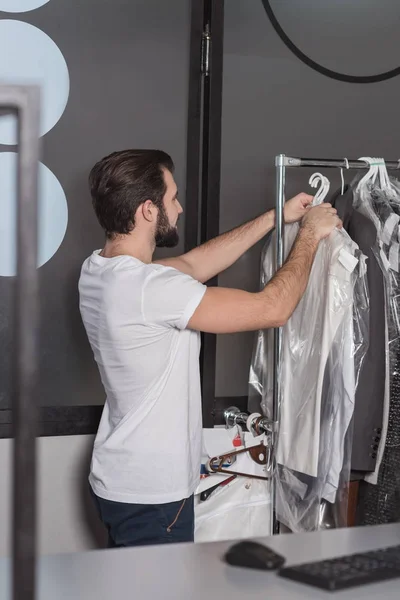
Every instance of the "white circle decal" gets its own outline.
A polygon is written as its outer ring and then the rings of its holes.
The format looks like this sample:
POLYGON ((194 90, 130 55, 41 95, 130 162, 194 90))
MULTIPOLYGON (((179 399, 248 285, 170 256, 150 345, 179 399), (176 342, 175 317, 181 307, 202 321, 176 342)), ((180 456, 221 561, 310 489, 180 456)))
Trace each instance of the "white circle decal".
MULTIPOLYGON (((40 135, 44 135, 53 128, 64 112, 69 97, 69 77, 68 68, 62 53, 50 37, 39 29, 29 24, 19 21, 6 19, 8 20, 0 20, 0 81, 5 83, 28 84, 41 84, 41 118, 40 135)), ((0 143, 10 145, 17 144, 15 117, 9 115, 0 120, 0 143)))
MULTIPOLYGON (((39 174, 38 241, 38 267, 42 266, 54 256, 62 242, 66 231, 68 220, 68 209, 65 195, 60 183, 53 173, 43 164, 39 162, 39 174)), ((0 194, 2 210, 2 217, 0 221, 0 276, 16 276, 16 182, 17 154, 12 152, 0 153, 0 194)))
POLYGON ((12 13, 25 12, 33 10, 38 8, 49 2, 49 0, 0 0, 0 11, 8 12, 12 13))

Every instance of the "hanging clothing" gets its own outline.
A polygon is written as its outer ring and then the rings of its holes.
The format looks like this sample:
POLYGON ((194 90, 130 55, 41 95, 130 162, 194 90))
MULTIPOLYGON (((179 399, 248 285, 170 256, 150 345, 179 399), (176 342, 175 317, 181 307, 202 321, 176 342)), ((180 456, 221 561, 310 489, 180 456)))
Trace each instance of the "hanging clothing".
MULTIPOLYGON (((320 450, 320 437, 322 393, 326 365, 334 343, 340 347, 343 341, 353 343, 353 270, 358 261, 355 257, 357 247, 347 234, 337 231, 319 249, 313 265, 307 290, 284 330, 281 379, 283 394, 279 442, 277 452, 277 462, 301 473, 317 478, 320 450), (349 260, 349 267, 340 260, 344 256, 349 260)), ((347 405, 347 415, 343 429, 343 436, 352 415, 354 406, 355 376, 353 367, 344 374, 342 368, 337 370, 338 381, 330 383, 330 392, 334 397, 334 406, 336 406, 336 391, 343 390, 347 405)), ((271 243, 264 258, 264 272, 269 279, 274 271, 273 247, 271 243)), ((269 413, 272 406, 272 378, 263 396, 262 405, 264 412, 269 413)), ((289 252, 297 234, 297 227, 285 227, 285 249, 289 252)), ((269 365, 268 372, 272 374, 273 354, 270 334, 267 352, 269 365)), ((343 347, 336 352, 338 357, 342 355, 341 365, 352 363, 343 357, 343 347)), ((335 458, 341 462, 339 447, 335 458)), ((331 357, 332 369, 335 361, 331 357)))
POLYGON ((364 476, 365 481, 374 485, 378 484, 379 471, 383 458, 386 442, 389 421, 390 399, 391 376, 390 369, 390 354, 388 350, 389 346, 388 313, 387 307, 385 307, 385 388, 382 423, 382 429, 377 431, 376 443, 378 444, 372 447, 372 454, 373 458, 376 451, 376 461, 374 471, 364 476))
POLYGON ((391 373, 390 388, 389 410, 386 433, 382 437, 385 441, 384 448, 380 448, 381 452, 381 459, 379 463, 379 469, 370 476, 366 477, 366 481, 363 485, 361 492, 359 511, 359 525, 373 525, 400 521, 400 441, 399 437, 400 425, 400 343, 397 339, 392 345, 390 352, 391 358, 391 368, 395 370, 391 373))
POLYGON ((369 314, 369 321, 370 343, 360 370, 355 399, 351 464, 352 470, 370 472, 374 470, 376 462, 378 445, 380 441, 385 397, 386 353, 385 328, 386 328, 385 313, 384 276, 373 251, 376 240, 377 232, 374 223, 366 216, 353 207, 353 190, 351 186, 346 186, 342 195, 340 189, 328 200, 337 210, 345 229, 367 258, 367 275, 370 307, 369 314))
MULTIPOLYGON (((278 506, 284 507, 285 513, 278 518, 293 531, 307 530, 318 522, 319 503, 322 498, 335 502, 341 474, 350 457, 348 449, 351 436, 347 435, 353 414, 356 383, 361 359, 365 352, 368 304, 365 283, 365 262, 357 246, 346 232, 336 230, 320 244, 313 264, 306 292, 283 331, 282 361, 281 367, 282 399, 278 445, 276 451, 276 459, 280 467, 277 471, 278 506), (354 311, 355 299, 359 311, 354 311)), ((273 396, 273 330, 258 333, 250 375, 250 391, 249 406, 254 410, 256 396, 260 398, 263 412, 271 417, 273 396)), ((275 243, 267 244, 263 260, 262 282, 264 286, 274 273, 274 259, 275 243)), ((285 259, 293 245, 298 229, 298 224, 285 226, 285 259)))
POLYGON ((383 434, 379 446, 377 466, 374 473, 365 479, 377 485, 364 484, 360 506, 359 523, 364 524, 373 524, 394 522, 400 520, 400 326, 399 322, 400 300, 399 251, 399 239, 400 185, 398 181, 390 178, 391 186, 387 187, 369 182, 357 189, 355 196, 355 205, 357 209, 367 215, 375 224, 378 234, 374 250, 375 255, 385 276, 387 327, 387 354, 389 362, 390 388, 387 428, 384 421, 383 434))

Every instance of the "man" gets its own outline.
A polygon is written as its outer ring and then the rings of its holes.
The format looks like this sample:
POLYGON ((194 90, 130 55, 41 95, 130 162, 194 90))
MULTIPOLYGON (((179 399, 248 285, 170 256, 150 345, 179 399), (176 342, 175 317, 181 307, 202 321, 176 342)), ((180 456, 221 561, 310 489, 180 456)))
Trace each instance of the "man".
POLYGON ((153 261, 155 246, 173 247, 178 243, 177 221, 183 210, 178 199, 171 158, 165 152, 149 150, 128 150, 111 154, 95 165, 89 177, 94 210, 107 238, 103 250, 94 252, 83 264, 79 285, 81 314, 107 396, 93 451, 89 482, 100 516, 109 533, 109 546, 115 547, 186 541, 192 541, 194 533, 193 495, 199 480, 202 443, 201 403, 199 365, 200 331, 222 334, 281 326, 289 319, 305 290, 319 241, 341 224, 334 209, 328 203, 311 209, 312 196, 301 194, 285 203, 285 222, 302 221, 298 237, 285 264, 262 291, 254 293, 236 289, 207 288, 204 283, 227 268, 274 227, 273 210, 179 257, 153 261))

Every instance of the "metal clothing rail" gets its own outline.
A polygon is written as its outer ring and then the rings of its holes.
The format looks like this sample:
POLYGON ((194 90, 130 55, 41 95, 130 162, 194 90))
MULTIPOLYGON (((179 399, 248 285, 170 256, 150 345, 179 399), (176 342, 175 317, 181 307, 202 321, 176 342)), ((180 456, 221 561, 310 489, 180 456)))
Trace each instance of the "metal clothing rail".
MULTIPOLYGON (((362 160, 332 159, 323 159, 301 158, 288 157, 282 154, 276 157, 276 161, 275 163, 277 167, 282 165, 284 167, 312 167, 335 168, 358 169, 367 169, 371 166, 367 162, 362 160)), ((400 160, 385 162, 386 167, 389 169, 400 169, 400 160)))
POLYGON ((14 301, 12 375, 13 379, 12 406, 14 429, 13 460, 13 495, 12 499, 13 515, 12 552, 13 561, 12 592, 14 600, 34 600, 35 594, 36 522, 36 455, 35 451, 36 429, 36 407, 38 312, 37 236, 37 215, 40 101, 40 94, 38 86, 0 85, 0 114, 9 113, 16 115, 18 124, 17 201, 17 275, 14 301))
MULTIPOLYGON (((346 169, 370 169, 370 164, 364 160, 296 158, 281 154, 275 157, 276 175, 276 270, 282 267, 284 254, 283 218, 285 197, 285 184, 286 168, 301 167, 337 168, 346 169)), ((274 330, 274 362, 273 379, 274 383, 273 388, 273 420, 276 424, 276 430, 273 442, 275 448, 279 433, 279 428, 281 413, 281 379, 280 375, 281 363, 282 339, 282 328, 278 328, 274 330)), ((272 498, 271 507, 273 515, 271 520, 274 534, 279 532, 279 526, 276 516, 276 489, 273 477, 271 490, 272 498)), ((400 160, 385 162, 387 169, 400 169, 400 160)), ((273 464, 274 470, 277 464, 273 464)))

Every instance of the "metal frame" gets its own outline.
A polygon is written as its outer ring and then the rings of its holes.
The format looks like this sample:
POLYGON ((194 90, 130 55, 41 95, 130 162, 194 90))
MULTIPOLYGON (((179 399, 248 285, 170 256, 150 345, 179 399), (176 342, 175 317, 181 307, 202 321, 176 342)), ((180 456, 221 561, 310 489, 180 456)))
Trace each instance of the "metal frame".
MULTIPOLYGON (((205 20, 206 26, 203 71, 204 95, 203 115, 202 182, 201 207, 201 235, 200 242, 202 243, 219 235, 220 184, 221 156, 222 91, 224 6, 224 0, 205 0, 205 20), (206 40, 209 34, 210 41, 206 40), (209 57, 207 51, 209 47, 209 57)), ((200 364, 202 378, 203 422, 205 427, 214 425, 215 409, 216 348, 217 342, 217 336, 212 334, 203 334, 200 364)), ((218 285, 218 277, 207 283, 211 285, 218 285)))
POLYGON ((260 435, 260 432, 268 434, 272 434, 275 429, 275 425, 274 421, 260 415, 254 414, 250 415, 245 411, 241 411, 237 406, 232 406, 224 411, 224 415, 226 427, 230 429, 236 425, 239 425, 256 435, 260 435))
POLYGON ((189 70, 188 106, 187 125, 186 164, 186 196, 187 200, 184 214, 185 222, 184 249, 186 253, 199 244, 200 196, 201 161, 202 102, 202 77, 201 68, 202 42, 204 26, 204 13, 203 0, 191 0, 191 18, 189 70))
MULTIPOLYGON (((188 199, 186 208, 185 229, 185 251, 219 235, 219 210, 221 145, 223 44, 224 18, 224 0, 192 0, 190 53, 187 152, 186 195, 188 199)), ((215 383, 216 361, 216 334, 202 334, 200 366, 202 389, 202 401, 203 423, 205 427, 212 427, 215 422, 216 412, 215 383)), ((217 277, 207 283, 217 286, 217 277)), ((231 398, 223 408, 233 403, 231 398)))
POLYGON ((13 380, 13 408, 14 430, 13 461, 13 528, 12 545, 13 567, 13 596, 15 600, 33 600, 35 595, 36 523, 36 402, 38 330, 38 304, 37 241, 37 223, 40 93, 37 86, 0 85, 0 107, 17 116, 18 122, 17 223, 17 275, 15 291, 12 376, 13 380))
MULTIPOLYGON (((370 169, 370 164, 363 160, 353 159, 325 159, 303 158, 295 158, 281 154, 276 157, 275 161, 276 167, 282 167, 282 172, 279 168, 279 177, 283 177, 283 191, 284 189, 284 185, 285 167, 311 167, 332 168, 355 169, 370 169)), ((395 169, 400 169, 400 159, 396 161, 385 161, 386 167, 391 170, 395 169)), ((281 184, 278 180, 278 186, 281 184)))

